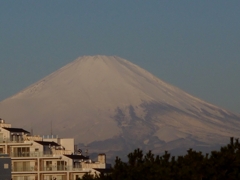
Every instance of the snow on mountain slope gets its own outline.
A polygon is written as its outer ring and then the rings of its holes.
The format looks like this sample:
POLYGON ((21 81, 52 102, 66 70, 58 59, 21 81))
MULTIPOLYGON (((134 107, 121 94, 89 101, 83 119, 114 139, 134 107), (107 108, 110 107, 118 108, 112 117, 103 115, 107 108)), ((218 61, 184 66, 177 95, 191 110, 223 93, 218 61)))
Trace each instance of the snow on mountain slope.
POLYGON ((0 103, 0 116, 15 126, 22 127, 28 130, 32 128, 35 134, 49 134, 51 130, 50 124, 53 123, 53 133, 63 136, 74 137, 78 143, 90 144, 92 151, 97 150, 110 151, 118 151, 130 149, 137 147, 154 149, 158 151, 164 150, 163 147, 172 148, 180 146, 183 139, 196 145, 201 144, 213 144, 224 143, 232 136, 238 137, 240 134, 240 116, 227 111, 210 104, 192 96, 177 88, 162 81, 145 70, 121 58, 113 56, 85 56, 79 58, 39 81, 17 94, 1 102, 0 103))

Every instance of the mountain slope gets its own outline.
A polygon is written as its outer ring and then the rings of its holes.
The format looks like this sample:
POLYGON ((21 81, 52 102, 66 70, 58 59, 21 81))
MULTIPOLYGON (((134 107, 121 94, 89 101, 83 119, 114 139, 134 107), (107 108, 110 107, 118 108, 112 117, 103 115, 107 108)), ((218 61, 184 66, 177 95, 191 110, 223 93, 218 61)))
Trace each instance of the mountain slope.
POLYGON ((177 88, 162 81, 145 70, 121 58, 112 56, 85 56, 79 58, 15 95, 1 102, 0 103, 0 116, 17 127, 23 127, 28 130, 33 129, 34 134, 50 134, 51 130, 51 122, 53 126, 53 133, 63 136, 76 138, 76 142, 87 144, 91 147, 91 151, 111 151, 116 152, 127 151, 137 147, 145 149, 151 149, 157 152, 161 152, 165 149, 174 149, 183 146, 203 146, 214 145, 224 143, 232 136, 238 137, 240 134, 240 116, 217 107, 192 96, 177 88))

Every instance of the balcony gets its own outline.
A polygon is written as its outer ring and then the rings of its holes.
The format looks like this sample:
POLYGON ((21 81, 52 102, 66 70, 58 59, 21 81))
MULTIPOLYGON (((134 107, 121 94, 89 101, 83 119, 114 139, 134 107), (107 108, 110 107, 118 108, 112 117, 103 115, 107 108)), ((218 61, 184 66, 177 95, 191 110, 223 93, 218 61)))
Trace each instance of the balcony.
POLYGON ((25 135, 23 135, 23 140, 26 141, 42 141, 42 137, 38 136, 40 135, 35 136, 25 135))
POLYGON ((50 153, 42 152, 18 152, 16 153, 12 153, 11 152, 10 157, 14 158, 12 157, 17 157, 15 158, 20 157, 18 158, 23 157, 54 157, 54 154, 50 153))
POLYGON ((55 155, 65 155, 63 154, 68 155, 72 154, 73 153, 69 150, 60 150, 52 149, 52 154, 55 155))
POLYGON ((1 143, 23 143, 27 141, 42 141, 42 137, 38 136, 33 136, 25 135, 21 135, 23 136, 18 136, 18 138, 11 138, 13 139, 9 138, 4 138, 2 139, 1 137, 0 142, 1 143))
MULTIPOLYGON (((83 168, 71 166, 43 166, 45 167, 40 167, 40 171, 43 172, 41 171, 50 172, 67 171, 83 171, 83 168)), ((38 167, 37 166, 33 166, 21 167, 15 166, 17 167, 12 167, 12 172, 27 172, 25 173, 32 172, 36 172, 38 171, 38 167)))
POLYGON ((24 143, 24 141, 22 140, 12 140, 9 138, 3 138, 5 139, 0 139, 0 143, 24 143))
POLYGON ((22 167, 16 166, 17 167, 12 167, 12 172, 30 172, 37 171, 37 168, 33 166, 22 167))
POLYGON ((54 166, 45 166, 41 168, 41 171, 83 171, 83 168, 81 167, 67 166, 56 166, 52 165, 54 166))

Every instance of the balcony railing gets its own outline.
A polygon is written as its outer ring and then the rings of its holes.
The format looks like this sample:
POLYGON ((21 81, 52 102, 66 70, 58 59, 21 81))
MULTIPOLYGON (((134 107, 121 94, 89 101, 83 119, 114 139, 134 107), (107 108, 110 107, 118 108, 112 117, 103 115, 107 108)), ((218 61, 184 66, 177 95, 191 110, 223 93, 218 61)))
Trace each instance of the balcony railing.
POLYGON ((0 143, 22 143, 25 141, 23 140, 13 140, 9 138, 3 138, 5 139, 0 139, 0 143))
POLYGON ((56 154, 53 154, 49 152, 18 152, 16 153, 10 153, 10 157, 52 157, 56 154))
POLYGON ((29 166, 31 167, 12 167, 12 172, 28 172, 37 171, 37 168, 33 166, 29 166))
POLYGON ((24 135, 22 136, 21 137, 21 138, 17 139, 3 138, 5 139, 1 138, 0 140, 0 143, 24 143, 26 141, 42 141, 42 137, 38 136, 30 136, 24 135))
MULTIPOLYGON (((45 167, 40 167, 40 171, 83 171, 83 168, 79 167, 69 166, 43 166, 45 167)), ((12 172, 31 172, 38 171, 38 167, 36 166, 23 167, 19 167, 15 166, 17 167, 12 167, 12 172)))
POLYGON ((68 155, 72 154, 72 151, 68 150, 58 150, 52 149, 52 154, 57 155, 61 155, 65 154, 68 155))
POLYGON ((71 154, 71 151, 67 150, 55 150, 57 151, 48 152, 50 151, 46 152, 22 152, 12 153, 11 152, 10 157, 50 157, 62 155, 67 154, 67 155, 71 154))

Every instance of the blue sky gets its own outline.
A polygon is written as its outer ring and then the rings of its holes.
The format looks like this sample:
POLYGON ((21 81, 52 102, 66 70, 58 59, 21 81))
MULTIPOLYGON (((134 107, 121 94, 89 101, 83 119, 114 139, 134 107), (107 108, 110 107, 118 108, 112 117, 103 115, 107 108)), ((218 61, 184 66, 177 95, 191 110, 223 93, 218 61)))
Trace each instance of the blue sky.
POLYGON ((206 101, 240 114, 240 79, 240 0, 208 0, 194 1, 190 0, 134 1, 125 0, 117 1, 93 1, 89 0, 85 1, 76 0, 68 1, 50 1, 46 0, 36 1, 29 0, 17 1, 0 1, 0 101, 18 92, 80 56, 87 55, 116 55, 132 62, 147 70, 163 80, 184 90, 189 93, 206 101))

